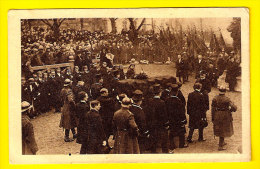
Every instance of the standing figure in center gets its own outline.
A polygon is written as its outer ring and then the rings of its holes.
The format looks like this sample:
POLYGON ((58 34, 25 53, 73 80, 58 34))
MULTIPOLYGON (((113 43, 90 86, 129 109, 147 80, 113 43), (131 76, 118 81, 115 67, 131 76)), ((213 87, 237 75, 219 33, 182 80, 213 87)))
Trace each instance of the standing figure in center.
POLYGON ((189 134, 187 140, 190 143, 192 143, 192 136, 195 129, 198 129, 199 131, 199 136, 198 141, 205 141, 205 139, 203 137, 203 132, 204 126, 201 125, 201 121, 205 119, 206 119, 206 115, 207 103, 206 103, 204 95, 201 92, 202 85, 199 83, 195 83, 193 89, 194 87, 194 91, 190 93, 189 93, 188 97, 187 106, 187 113, 189 116, 189 129, 190 127, 189 134))
POLYGON ((139 131, 139 130, 136 123, 134 119, 134 114, 129 111, 129 109, 131 105, 131 101, 129 98, 125 97, 122 101, 122 108, 115 112, 113 119, 114 135, 115 139, 114 150, 114 154, 140 154, 140 152, 137 138, 139 131))

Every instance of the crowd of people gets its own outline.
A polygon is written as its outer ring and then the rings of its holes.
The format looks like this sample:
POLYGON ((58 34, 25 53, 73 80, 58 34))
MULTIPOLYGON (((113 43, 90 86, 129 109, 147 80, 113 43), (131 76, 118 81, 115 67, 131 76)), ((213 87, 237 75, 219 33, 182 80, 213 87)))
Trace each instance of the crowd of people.
MULTIPOLYGON (((194 86, 194 92, 190 93, 187 102, 181 91, 181 87, 182 83, 177 81, 163 85, 157 83, 150 87, 151 95, 144 95, 143 91, 136 89, 130 96, 125 93, 121 93, 118 87, 120 79, 135 78, 136 76, 133 63, 129 67, 126 76, 123 70, 118 67, 109 68, 105 61, 102 66, 95 64, 89 71, 87 66, 84 66, 84 72, 80 72, 77 65, 72 74, 69 67, 61 72, 59 68, 50 70, 50 76, 46 73, 39 72, 27 82, 22 78, 22 101, 24 101, 29 105, 33 105, 32 109, 26 111, 26 123, 28 123, 28 117, 33 118, 39 114, 47 112, 54 108, 57 113, 61 112, 61 116, 60 127, 65 129, 64 142, 70 142, 76 139, 81 146, 80 154, 103 153, 109 152, 112 148, 114 153, 156 153, 158 148, 161 147, 163 153, 173 153, 174 149, 188 147, 187 143, 193 143, 192 136, 195 129, 199 129, 199 141, 205 141, 203 134, 203 130, 207 125, 206 113, 209 109, 209 99, 208 94, 211 90, 211 83, 206 72, 201 70, 194 86), (186 110, 189 117, 189 131, 187 139, 185 139, 186 127, 187 122, 186 115, 186 110), (114 145, 109 145, 108 141, 111 135, 115 141, 114 145), (174 141, 174 137, 179 137, 179 146, 174 141), (68 137, 71 130, 73 138, 68 137)), ((219 145, 219 150, 224 150, 224 138, 232 135, 232 116, 231 112, 237 110, 229 98, 225 97, 223 93, 226 89, 221 89, 222 94, 216 97, 212 104, 213 121, 215 125, 216 135, 221 137, 219 145), (225 118, 230 115, 231 117, 228 121, 225 118), (226 132, 228 129, 228 134, 221 135, 226 132)))
MULTIPOLYGON (((62 31, 59 42, 54 41, 47 30, 40 29, 30 32, 22 32, 22 67, 23 71, 22 84, 22 99, 23 153, 27 154, 25 150, 30 149, 32 154, 36 153, 38 148, 33 135, 33 128, 29 119, 54 109, 56 113, 61 113, 60 127, 65 129, 64 142, 70 142, 76 139, 76 142, 82 145, 80 150, 80 154, 99 154, 112 152, 118 154, 141 153, 156 153, 159 147, 163 153, 173 153, 173 149, 189 147, 187 143, 193 143, 192 135, 195 129, 199 129, 199 136, 198 141, 205 141, 202 130, 208 125, 206 114, 210 106, 208 94, 216 83, 218 78, 227 69, 226 81, 229 85, 229 89, 234 90, 236 78, 239 74, 239 67, 231 52, 228 56, 224 50, 216 59, 212 58, 213 53, 209 51, 209 56, 198 55, 191 66, 187 52, 180 53, 176 60, 176 79, 173 83, 162 84, 156 83, 151 86, 149 96, 139 89, 132 90, 130 95, 123 92, 118 88, 120 80, 137 78, 134 62, 130 64, 128 71, 124 72, 122 65, 116 66, 114 62, 119 63, 123 60, 127 61, 133 58, 146 59, 151 54, 138 54, 138 50, 134 49, 134 54, 121 48, 127 47, 132 50, 132 45, 125 35, 113 35, 100 32, 93 32, 68 30, 62 31), (48 70, 32 71, 31 66, 49 65, 67 62, 71 55, 75 59, 73 71, 70 67, 62 68, 58 67, 48 70), (194 90, 186 100, 181 91, 181 85, 188 81, 191 73, 195 74, 196 81, 194 85, 194 90), (185 138, 187 120, 186 111, 189 117, 189 128, 188 137, 185 138), (115 140, 114 145, 109 145, 110 135, 115 140), (174 137, 179 137, 179 145, 175 144, 174 137), (84 41, 86 35, 89 41, 84 41), (98 62, 91 61, 98 58, 98 62), (70 130, 73 134, 70 138, 70 130)), ((226 87, 220 87, 220 94, 212 100, 212 119, 214 126, 214 134, 220 137, 218 150, 225 150, 224 138, 233 135, 232 120, 232 111, 236 111, 236 106, 225 95, 226 87)), ((156 56, 156 52, 151 51, 152 56, 156 56)), ((145 49, 142 45, 139 49, 145 49)))

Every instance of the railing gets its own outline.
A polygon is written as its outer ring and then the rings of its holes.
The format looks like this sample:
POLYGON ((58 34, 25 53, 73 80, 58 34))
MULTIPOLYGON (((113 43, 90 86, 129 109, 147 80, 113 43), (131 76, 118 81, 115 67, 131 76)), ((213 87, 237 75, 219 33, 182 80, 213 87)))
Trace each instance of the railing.
POLYGON ((72 58, 71 57, 68 63, 55 64, 51 65, 35 66, 31 67, 31 68, 33 71, 44 70, 56 69, 57 68, 70 67, 72 72, 74 69, 74 59, 72 58))

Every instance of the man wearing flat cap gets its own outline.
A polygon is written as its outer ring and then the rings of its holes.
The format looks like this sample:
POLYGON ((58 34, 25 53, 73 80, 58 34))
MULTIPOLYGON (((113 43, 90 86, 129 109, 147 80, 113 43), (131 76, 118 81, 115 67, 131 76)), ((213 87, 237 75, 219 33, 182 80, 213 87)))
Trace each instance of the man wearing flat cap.
POLYGON ((176 84, 172 84, 172 89, 170 95, 170 97, 165 101, 166 105, 167 113, 169 118, 170 130, 169 138, 170 144, 170 151, 174 152, 172 151, 176 148, 177 148, 174 142, 174 137, 179 137, 179 148, 185 148, 188 146, 186 145, 185 144, 185 132, 186 134, 185 124, 187 124, 187 122, 185 112, 185 106, 181 100, 177 97, 179 88, 180 87, 176 84))
POLYGON ((221 151, 226 149, 225 145, 226 145, 225 141, 224 140, 225 137, 230 137, 234 134, 233 127, 233 123, 232 112, 234 112, 238 109, 237 108, 227 96, 225 96, 226 88, 223 86, 221 86, 219 90, 220 91, 219 95, 218 95, 213 98, 211 106, 212 106, 212 119, 213 125, 214 135, 219 137, 219 145, 218 150, 221 151))
POLYGON ((143 92, 140 90, 136 90, 133 92, 133 96, 132 98, 133 102, 129 110, 134 114, 134 118, 137 125, 138 126, 140 135, 138 137, 138 141, 141 155, 143 152, 144 154, 145 148, 145 143, 147 139, 146 139, 149 133, 148 132, 146 125, 146 120, 144 112, 142 106, 141 108, 143 97, 143 92))
POLYGON ((162 148, 162 153, 168 153, 168 134, 169 124, 168 117, 167 115, 165 102, 160 98, 161 96, 161 89, 160 84, 154 84, 153 89, 154 97, 149 99, 148 101, 147 110, 147 116, 146 114, 147 120, 147 125, 149 132, 150 130, 151 147, 151 151, 152 153, 156 153, 156 151, 158 143, 160 143, 162 148))
POLYGON ((28 115, 29 112, 32 107, 27 101, 23 101, 21 104, 22 110, 22 154, 25 155, 35 155, 38 150, 38 147, 36 142, 35 139, 33 126, 28 115))

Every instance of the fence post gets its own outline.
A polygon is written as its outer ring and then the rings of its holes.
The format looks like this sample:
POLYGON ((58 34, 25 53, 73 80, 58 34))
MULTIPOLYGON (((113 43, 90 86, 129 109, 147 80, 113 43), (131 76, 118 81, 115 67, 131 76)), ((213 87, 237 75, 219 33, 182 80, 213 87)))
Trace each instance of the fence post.
POLYGON ((71 72, 75 71, 74 70, 74 63, 75 59, 74 61, 74 56, 69 56, 69 62, 71 66, 71 72))

